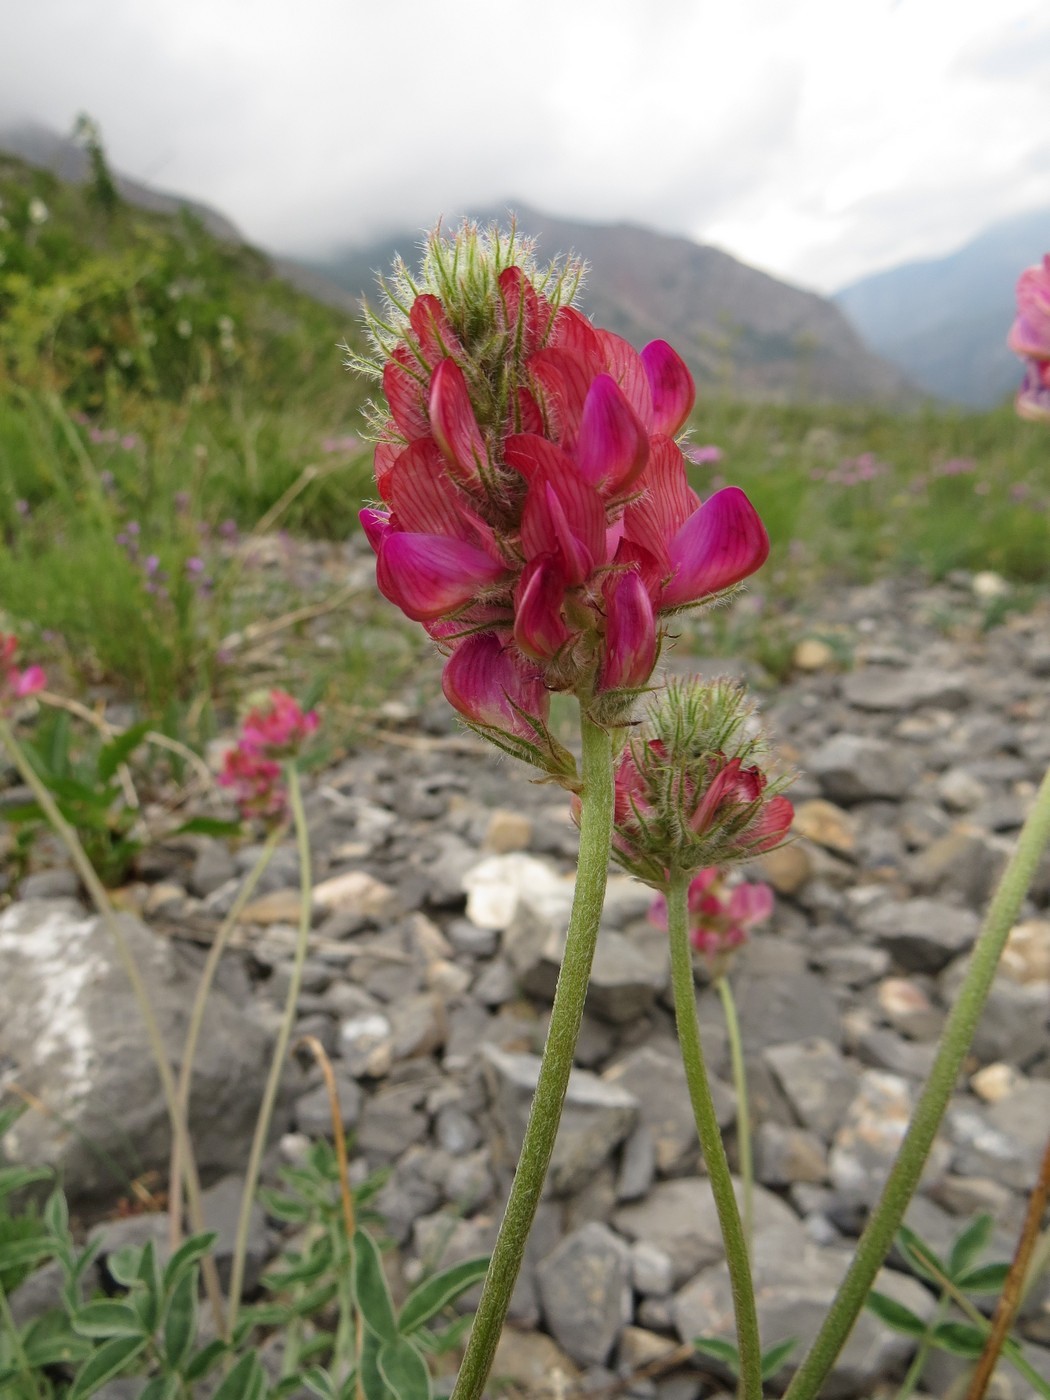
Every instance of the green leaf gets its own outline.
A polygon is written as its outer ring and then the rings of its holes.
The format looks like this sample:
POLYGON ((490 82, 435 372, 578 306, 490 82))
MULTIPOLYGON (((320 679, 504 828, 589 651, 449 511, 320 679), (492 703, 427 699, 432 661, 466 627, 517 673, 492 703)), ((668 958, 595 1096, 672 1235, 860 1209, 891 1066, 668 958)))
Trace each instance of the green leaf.
POLYGON ((59 1310, 52 1310, 36 1320, 27 1327, 22 1337, 22 1347, 29 1365, 35 1369, 64 1363, 74 1365, 93 1353, 94 1347, 89 1339, 77 1336, 71 1329, 69 1318, 59 1310))
POLYGON ((26 1111, 26 1105, 22 1103, 16 1103, 0 1110, 0 1140, 5 1136, 26 1111))
POLYGON ((144 1337, 118 1337, 106 1343, 87 1361, 77 1374, 65 1400, 82 1400, 96 1391, 107 1381, 125 1372, 130 1363, 145 1349, 148 1339, 144 1337))
POLYGON ((164 1292, 169 1292, 176 1286, 185 1270, 199 1262, 202 1257, 208 1253, 217 1238, 216 1232, 207 1232, 187 1238, 170 1258, 164 1270, 163 1281, 164 1292))
POLYGON ((695 1350, 719 1362, 727 1367, 735 1377, 739 1374, 739 1353, 737 1347, 732 1343, 723 1339, 711 1337, 695 1337, 692 1344, 695 1350))
POLYGON ((36 1168, 16 1165, 0 1168, 0 1199, 35 1182, 50 1179, 53 1174, 49 1168, 36 1168))
POLYGON ((938 1285, 937 1274, 931 1270, 930 1265, 944 1276, 950 1276, 946 1265, 929 1245, 909 1227, 901 1224, 897 1236, 897 1245, 914 1271, 938 1285))
POLYGON ((393 1305, 377 1248, 370 1235, 359 1229, 354 1233, 353 1246, 354 1288, 356 1299, 366 1326, 383 1341, 396 1342, 398 1334, 393 1305))
POLYGON ((144 1338, 150 1334, 136 1310, 121 1300, 99 1300, 88 1303, 78 1310, 72 1319, 72 1327, 81 1336, 103 1339, 112 1338, 144 1338))
POLYGON ((137 1400, 177 1400, 179 1393, 180 1383, 178 1375, 167 1375, 165 1376, 157 1376, 148 1383, 137 1400))
POLYGON ((934 1345, 955 1355, 968 1359, 976 1359, 982 1354, 986 1339, 986 1333, 967 1323, 957 1322, 942 1322, 932 1331, 931 1338, 934 1345))
POLYGON ((225 821, 217 819, 198 817, 187 821, 174 829, 170 835, 187 834, 195 834, 221 838, 237 836, 241 833, 242 827, 240 823, 232 821, 225 821))
POLYGON ((255 1352, 250 1350, 244 1354, 229 1373, 213 1396, 213 1400, 246 1400, 258 1386, 261 1376, 261 1368, 255 1352))
POLYGON ((130 727, 110 740, 100 749, 96 764, 96 772, 101 782, 108 783, 114 776, 118 768, 142 742, 151 725, 149 721, 142 721, 130 727))
POLYGON ((380 1374, 397 1400, 432 1400, 432 1387, 429 1372, 422 1357, 409 1341, 400 1337, 396 1341, 382 1343, 377 1360, 380 1374))
POLYGON ((117 1283, 129 1289, 138 1279, 143 1249, 138 1246, 126 1246, 105 1256, 105 1269, 117 1283))
POLYGON ((957 1237, 952 1245, 948 1261, 949 1275, 954 1282, 961 1283, 959 1275, 969 1270, 988 1245, 994 1232, 994 1220, 990 1214, 984 1213, 977 1216, 957 1237))
POLYGON ((301 1378, 304 1385, 315 1395, 324 1400, 336 1400, 336 1393, 334 1381, 330 1375, 323 1367, 315 1366, 304 1372, 301 1378))
POLYGON ((789 1338, 768 1348, 761 1356, 761 1376, 763 1381, 770 1380, 799 1345, 799 1338, 789 1338))
POLYGON ((955 1280, 958 1287, 969 1293, 998 1293, 1002 1290, 1011 1266, 1007 1263, 995 1263, 974 1267, 955 1280))
POLYGON ((68 1205, 64 1193, 60 1188, 56 1188, 49 1197, 44 1207, 43 1216, 46 1225, 53 1236, 58 1237, 64 1237, 68 1234, 69 1222, 68 1205))
POLYGON ((872 1313, 888 1326, 907 1335, 918 1337, 924 1336, 927 1331, 927 1324, 906 1306, 877 1290, 872 1290, 869 1294, 865 1305, 872 1313))
POLYGON ((184 1273, 174 1290, 169 1301, 164 1324, 164 1346, 167 1363, 172 1370, 177 1372, 187 1357, 196 1339, 199 1315, 197 1270, 191 1269, 184 1273))
POLYGON ((397 1325, 400 1334, 406 1336, 438 1314, 446 1306, 484 1277, 488 1267, 489 1256, 479 1256, 462 1262, 427 1279, 412 1290, 401 1309, 397 1325))
POLYGON ((31 1238, 29 1239, 15 1239, 0 1243, 0 1273, 6 1274, 10 1271, 34 1266, 55 1254, 55 1242, 47 1238, 31 1238))
POLYGON ((474 1314, 466 1314, 456 1318, 439 1333, 424 1327, 413 1333, 413 1343, 426 1353, 440 1356, 459 1346, 472 1325, 474 1318, 474 1314))
POLYGON ((207 1344, 195 1354, 189 1364, 185 1367, 184 1378, 187 1382, 192 1383, 203 1378, 217 1363, 227 1351, 226 1343, 220 1339, 216 1339, 207 1344))
POLYGON ((367 1400, 389 1400, 389 1391, 378 1368, 378 1355, 382 1343, 377 1336, 366 1328, 363 1333, 359 1361, 360 1380, 363 1393, 367 1400))

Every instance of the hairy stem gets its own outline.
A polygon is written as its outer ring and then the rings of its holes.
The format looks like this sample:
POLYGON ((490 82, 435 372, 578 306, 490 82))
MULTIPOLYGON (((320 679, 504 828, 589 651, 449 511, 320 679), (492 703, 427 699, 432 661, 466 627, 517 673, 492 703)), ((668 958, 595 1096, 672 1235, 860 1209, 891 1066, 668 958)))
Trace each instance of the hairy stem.
POLYGON ((856 1254, 819 1333, 788 1388, 783 1400, 815 1400, 862 1308, 915 1191, 990 990, 1001 953, 1050 836, 1050 774, 1048 770, 991 903, 963 983, 945 1025, 934 1064, 912 1116, 912 1120, 880 1198, 859 1241, 856 1254))
POLYGON ((678 1035, 692 1108, 718 1214, 726 1255, 735 1314, 740 1365, 739 1394, 742 1400, 762 1400, 761 1351, 756 1308, 746 1240, 711 1091, 699 1031, 688 923, 688 901, 689 873, 673 872, 667 895, 672 984, 678 1035))
POLYGON ((489 1374, 551 1158, 573 1062, 604 899, 613 822, 613 768, 611 735, 583 715, 582 817, 578 871, 563 960, 556 990, 539 1076, 515 1176, 452 1400, 479 1400, 489 1374))
POLYGON ((730 984, 727 975, 718 976, 716 984, 722 1004, 727 1032, 736 1102, 736 1120, 740 1170, 743 1187, 743 1225, 746 1244, 750 1252, 753 1235, 754 1207, 754 1174, 749 1103, 746 1074, 739 1020, 730 984))

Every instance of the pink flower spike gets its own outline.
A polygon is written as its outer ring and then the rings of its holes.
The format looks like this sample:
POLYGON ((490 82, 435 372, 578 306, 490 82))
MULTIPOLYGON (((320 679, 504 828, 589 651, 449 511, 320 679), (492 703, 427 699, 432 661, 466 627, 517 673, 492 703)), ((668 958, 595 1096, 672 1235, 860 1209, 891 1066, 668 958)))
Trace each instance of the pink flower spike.
POLYGON ((258 707, 249 712, 242 725, 240 747, 247 752, 259 754, 271 759, 294 753, 319 726, 317 711, 303 712, 296 700, 288 693, 279 689, 274 689, 270 692, 268 708, 258 707))
POLYGON ((606 611, 605 652, 600 677, 600 689, 634 689, 644 686, 649 680, 656 660, 657 640, 653 607, 649 594, 639 573, 634 570, 614 576, 605 589, 606 611))
POLYGON ((383 540, 377 563, 377 581, 380 591, 414 621, 428 621, 458 610, 476 597, 479 590, 489 587, 506 575, 504 566, 485 552, 461 540, 434 535, 391 532, 383 540))
POLYGON ((790 800, 782 795, 777 795, 770 799, 762 811, 756 823, 746 832, 745 839, 750 853, 759 854, 777 847, 786 839, 794 818, 794 808, 790 800))
POLYGON ((686 422, 695 403, 696 391, 692 375, 681 358, 666 341, 658 340, 647 344, 641 352, 641 360, 649 382, 653 405, 653 416, 650 428, 652 432, 674 437, 686 422))
POLYGON ((485 442, 474 413, 466 380, 460 367, 450 359, 444 359, 437 367, 432 377, 429 396, 429 414, 433 434, 454 476, 466 487, 477 485, 488 470, 488 457, 485 442))
POLYGON ((672 607, 697 601, 743 580, 762 566, 769 554, 769 539, 761 520, 745 494, 738 487, 727 487, 713 496, 688 519, 670 542, 669 556, 674 572, 661 598, 661 607, 672 607))
POLYGON ((536 742, 536 734, 520 711, 545 723, 549 712, 549 697, 537 673, 528 670, 500 640, 494 633, 480 633, 466 638, 458 644, 446 663, 442 677, 442 689, 450 704, 470 722, 507 733, 531 742, 536 742))
POLYGON ((585 479, 595 485, 605 485, 605 494, 612 495, 627 490, 644 470, 649 452, 648 435, 624 394, 609 375, 601 374, 594 379, 584 402, 577 444, 577 456, 580 472, 585 479))

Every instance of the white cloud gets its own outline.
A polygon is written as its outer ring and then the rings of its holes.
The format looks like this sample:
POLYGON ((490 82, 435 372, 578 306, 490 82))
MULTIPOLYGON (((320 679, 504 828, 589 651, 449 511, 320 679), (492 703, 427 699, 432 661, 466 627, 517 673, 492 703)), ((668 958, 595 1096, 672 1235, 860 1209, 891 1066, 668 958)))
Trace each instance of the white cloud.
POLYGON ((0 117, 25 114, 67 131, 81 109, 99 119, 114 163, 129 173, 215 204, 258 242, 289 249, 351 241, 404 225, 426 227, 440 212, 514 197, 568 216, 639 222, 719 244, 769 270, 825 289, 876 268, 959 244, 994 218, 1050 201, 1045 114, 1050 68, 1050 21, 1036 0, 968 0, 742 0, 732 5, 703 0, 534 0, 515 9, 481 0, 296 0, 155 0, 43 0, 9 15, 0 63, 0 117))

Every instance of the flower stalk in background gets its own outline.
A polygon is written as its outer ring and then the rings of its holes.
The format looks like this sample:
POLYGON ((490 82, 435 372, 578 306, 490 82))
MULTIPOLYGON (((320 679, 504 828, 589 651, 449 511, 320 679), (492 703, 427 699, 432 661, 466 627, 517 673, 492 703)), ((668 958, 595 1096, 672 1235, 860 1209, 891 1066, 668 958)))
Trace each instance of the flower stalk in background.
POLYGON ((318 727, 318 714, 314 711, 304 712, 292 695, 274 688, 266 701, 253 707, 244 718, 238 740, 226 753, 218 779, 219 784, 230 789, 243 819, 275 822, 285 815, 287 805, 287 792, 282 761, 295 756, 318 727))

